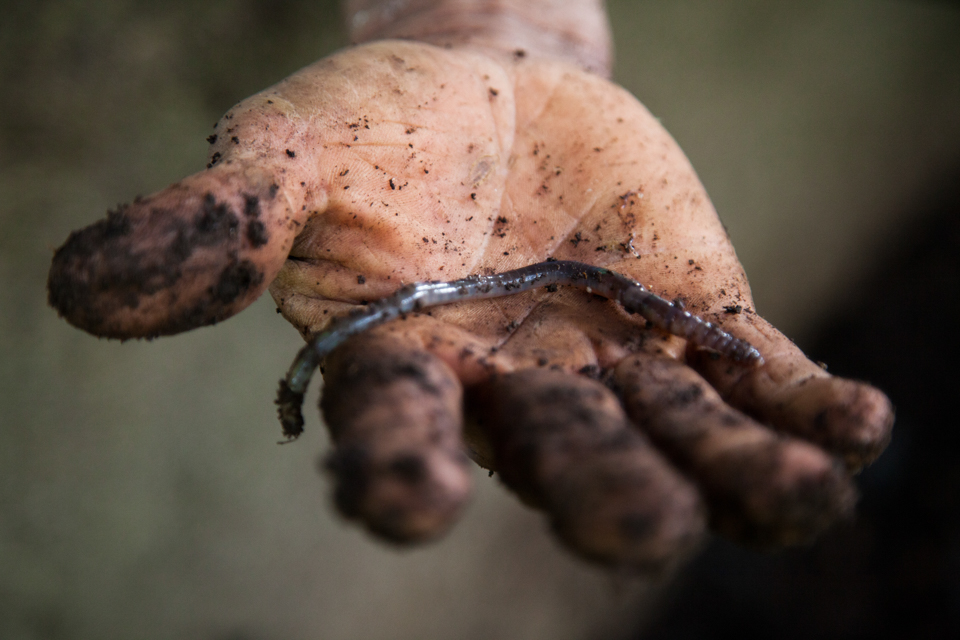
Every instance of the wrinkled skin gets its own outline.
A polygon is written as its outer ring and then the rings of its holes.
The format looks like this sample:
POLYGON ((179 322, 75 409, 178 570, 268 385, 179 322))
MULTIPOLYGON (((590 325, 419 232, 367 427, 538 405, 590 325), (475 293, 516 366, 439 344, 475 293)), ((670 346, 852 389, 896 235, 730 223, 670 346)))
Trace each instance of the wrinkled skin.
POLYGON ((755 313, 744 272, 703 188, 677 145, 643 106, 619 86, 564 62, 526 56, 491 56, 470 47, 443 48, 408 41, 382 41, 345 50, 238 104, 216 125, 210 168, 72 235, 55 256, 49 299, 70 322, 95 334, 121 338, 165 335, 225 319, 269 289, 283 315, 307 338, 333 317, 412 282, 493 273, 553 258, 586 262, 618 270, 759 348, 764 365, 741 366, 649 329, 612 303, 575 290, 536 291, 494 300, 458 303, 399 320, 352 339, 326 359, 322 408, 337 447, 327 463, 337 482, 335 500, 341 512, 392 541, 424 541, 447 531, 468 499, 470 482, 465 453, 500 475, 525 501, 546 511, 559 537, 575 552, 603 563, 660 570, 696 547, 708 525, 739 540, 767 545, 805 541, 851 510, 856 495, 848 474, 875 459, 888 441, 893 412, 885 396, 870 386, 830 376, 755 313))

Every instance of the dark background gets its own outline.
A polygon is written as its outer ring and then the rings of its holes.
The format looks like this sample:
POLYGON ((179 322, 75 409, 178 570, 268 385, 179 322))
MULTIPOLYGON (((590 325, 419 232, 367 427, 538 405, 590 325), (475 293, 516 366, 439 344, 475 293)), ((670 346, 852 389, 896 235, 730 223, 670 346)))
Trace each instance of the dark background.
POLYGON ((45 278, 52 252, 70 232, 121 203, 203 168, 211 124, 233 103, 345 44, 336 3, 320 0, 0 1, 0 639, 500 638, 957 637, 958 614, 956 420, 950 408, 957 389, 958 193, 960 158, 960 10, 951 2, 731 0, 619 1, 609 3, 617 44, 617 79, 649 106, 687 151, 726 223, 754 287, 758 309, 835 373, 866 379, 886 390, 899 408, 896 435, 889 451, 859 479, 864 498, 855 520, 834 530, 810 548, 765 555, 717 541, 672 582, 634 581, 609 576, 568 557, 551 540, 542 521, 478 472, 476 500, 461 525, 440 544, 403 553, 372 540, 333 515, 314 461, 328 446, 317 416, 308 417, 309 434, 294 446, 276 447, 273 387, 300 343, 295 331, 278 319, 268 298, 223 325, 149 343, 101 342, 66 325, 45 305, 45 278))

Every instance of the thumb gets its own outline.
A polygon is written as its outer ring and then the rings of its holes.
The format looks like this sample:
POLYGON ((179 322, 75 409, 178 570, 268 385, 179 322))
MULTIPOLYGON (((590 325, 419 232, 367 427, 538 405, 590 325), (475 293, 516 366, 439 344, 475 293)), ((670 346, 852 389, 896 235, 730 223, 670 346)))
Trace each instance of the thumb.
POLYGON ((294 198, 270 172, 231 161, 193 175, 157 193, 109 212, 106 218, 72 234, 55 253, 48 280, 48 301, 68 322, 95 335, 112 338, 152 337, 173 334, 221 321, 247 307, 266 289, 281 267, 306 215, 294 198))

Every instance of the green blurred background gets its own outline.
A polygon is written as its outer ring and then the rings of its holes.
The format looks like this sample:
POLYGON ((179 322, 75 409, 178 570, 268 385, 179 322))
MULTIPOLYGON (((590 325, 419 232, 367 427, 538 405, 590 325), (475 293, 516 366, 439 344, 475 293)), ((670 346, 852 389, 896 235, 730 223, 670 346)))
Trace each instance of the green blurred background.
MULTIPOLYGON (((670 606, 671 591, 660 584, 613 578, 567 557, 547 535, 546 525, 479 472, 477 497, 462 524, 442 543, 404 552, 379 543, 333 516, 315 460, 329 446, 317 416, 308 417, 308 437, 280 448, 272 401, 276 381, 299 346, 299 336, 277 317, 268 297, 222 325, 152 342, 118 343, 98 340, 69 327, 46 304, 45 281, 50 257, 72 229, 95 220, 109 207, 155 190, 203 167, 212 123, 235 102, 345 44, 338 5, 326 0, 97 1, 0 1, 0 545, 0 639, 195 639, 615 638, 635 633, 650 613, 670 606)), ((915 222, 908 204, 954 173, 960 161, 960 11, 956 3, 865 0, 676 0, 669 2, 609 2, 617 47, 616 78, 649 106, 684 147, 714 200, 753 282, 758 310, 802 344, 843 307, 915 222)))

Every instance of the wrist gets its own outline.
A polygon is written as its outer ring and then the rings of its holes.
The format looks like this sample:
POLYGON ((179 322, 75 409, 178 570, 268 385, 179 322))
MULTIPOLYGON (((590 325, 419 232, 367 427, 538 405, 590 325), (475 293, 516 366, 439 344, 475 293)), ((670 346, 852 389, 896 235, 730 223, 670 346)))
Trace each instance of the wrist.
POLYGON ((440 46, 468 46, 484 50, 499 56, 527 56, 565 60, 604 77, 609 76, 612 62, 612 43, 603 0, 343 0, 351 41, 355 43, 392 38, 416 40, 440 46))

